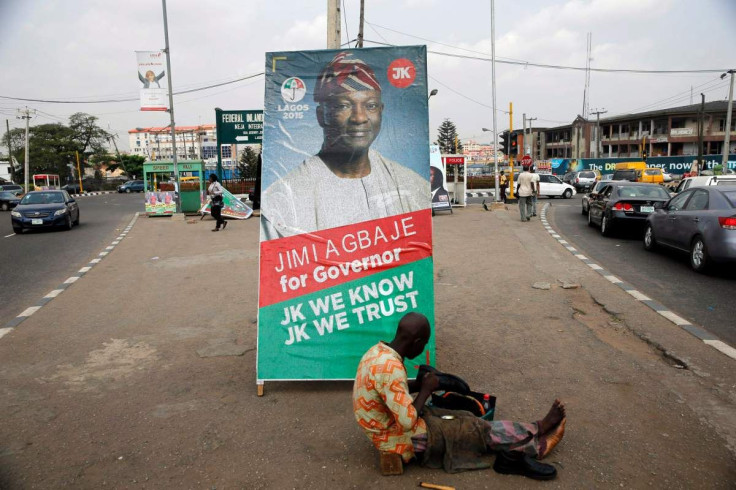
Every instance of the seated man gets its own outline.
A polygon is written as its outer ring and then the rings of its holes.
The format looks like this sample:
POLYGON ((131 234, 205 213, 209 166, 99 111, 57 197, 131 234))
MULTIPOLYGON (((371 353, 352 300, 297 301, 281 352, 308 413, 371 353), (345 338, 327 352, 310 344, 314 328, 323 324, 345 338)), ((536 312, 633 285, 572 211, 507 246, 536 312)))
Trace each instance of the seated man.
MULTIPOLYGON (((431 333, 429 322, 423 314, 407 313, 400 321, 394 339, 389 343, 379 342, 364 355, 359 365, 353 389, 353 406, 356 420, 367 436, 378 450, 399 454, 406 463, 414 457, 426 464, 434 442, 441 436, 443 451, 452 446, 452 432, 444 428, 451 424, 439 425, 443 421, 430 413, 421 414, 426 401, 439 384, 437 376, 430 372, 422 378, 420 387, 416 381, 408 381, 403 362, 405 358, 413 359, 423 352, 431 333), (432 428, 441 429, 442 434, 431 434, 432 428), (416 398, 411 397, 411 392, 418 392, 416 398)), ((505 421, 487 421, 473 416, 469 422, 482 430, 474 432, 483 436, 479 443, 485 451, 515 451, 539 459, 544 458, 563 437, 565 425, 565 407, 559 400, 555 400, 548 414, 538 422, 528 423, 505 421)), ((471 415, 465 412, 456 412, 459 419, 471 415)), ((463 441, 455 447, 468 446, 467 441, 463 441)), ((468 433, 456 431, 462 438, 468 433)), ((471 469, 467 466, 460 469, 471 469)), ((446 460, 444 466, 448 470, 446 460)))

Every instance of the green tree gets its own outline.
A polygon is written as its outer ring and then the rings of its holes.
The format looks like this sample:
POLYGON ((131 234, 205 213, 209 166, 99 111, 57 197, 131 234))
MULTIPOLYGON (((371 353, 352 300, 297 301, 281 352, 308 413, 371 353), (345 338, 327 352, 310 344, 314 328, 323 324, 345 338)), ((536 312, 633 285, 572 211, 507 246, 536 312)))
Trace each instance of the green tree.
POLYGON ((120 156, 122 161, 121 163, 124 170, 127 175, 131 178, 142 179, 143 177, 143 164, 146 159, 144 156, 138 155, 121 154, 120 156))
POLYGON ((255 178, 257 174, 258 153, 250 146, 246 146, 242 152, 239 159, 237 168, 239 176, 243 178, 255 178))
POLYGON ((436 143, 440 148, 441 153, 461 153, 463 148, 459 138, 455 124, 451 122, 449 118, 446 118, 439 127, 438 132, 438 137, 436 143))

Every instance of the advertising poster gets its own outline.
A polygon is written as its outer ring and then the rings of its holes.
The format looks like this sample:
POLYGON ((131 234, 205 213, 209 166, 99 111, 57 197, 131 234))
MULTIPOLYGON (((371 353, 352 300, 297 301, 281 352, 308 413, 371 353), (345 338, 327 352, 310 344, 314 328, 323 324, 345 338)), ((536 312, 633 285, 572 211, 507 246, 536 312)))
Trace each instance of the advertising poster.
POLYGON ((147 191, 145 194, 145 212, 149 215, 163 215, 174 214, 176 210, 175 193, 172 191, 147 191))
MULTIPOLYGON (((224 217, 239 219, 247 219, 251 217, 253 210, 230 192, 224 189, 223 198, 223 203, 224 205, 221 214, 224 217)), ((200 210, 201 213, 211 214, 210 208, 212 203, 208 200, 200 210)))
POLYGON ((168 97, 165 64, 165 54, 161 51, 136 51, 138 70, 138 79, 141 84, 140 95, 141 111, 166 111, 168 108, 168 97))
POLYGON ((432 208, 436 210, 445 209, 452 210, 449 194, 446 187, 446 178, 444 168, 442 163, 440 149, 438 145, 430 145, 430 173, 431 195, 432 208))
POLYGON ((433 335, 424 354, 405 363, 409 377, 415 376, 419 364, 434 363, 434 303, 427 94, 426 46, 267 53, 266 60, 261 216, 257 380, 354 379, 359 359, 373 344, 392 340, 399 319, 408 312, 424 313, 432 325, 433 335))

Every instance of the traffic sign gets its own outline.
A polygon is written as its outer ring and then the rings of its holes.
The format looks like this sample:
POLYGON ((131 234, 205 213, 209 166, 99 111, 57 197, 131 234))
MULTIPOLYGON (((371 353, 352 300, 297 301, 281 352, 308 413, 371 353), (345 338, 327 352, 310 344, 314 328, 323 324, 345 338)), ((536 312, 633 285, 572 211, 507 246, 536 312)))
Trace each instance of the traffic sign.
POLYGON ((521 160, 522 166, 531 166, 532 164, 532 157, 529 155, 527 154, 523 156, 521 160))
POLYGON ((216 125, 217 141, 218 145, 229 144, 260 144, 262 141, 263 129, 263 111, 257 110, 238 110, 228 111, 216 109, 216 125))

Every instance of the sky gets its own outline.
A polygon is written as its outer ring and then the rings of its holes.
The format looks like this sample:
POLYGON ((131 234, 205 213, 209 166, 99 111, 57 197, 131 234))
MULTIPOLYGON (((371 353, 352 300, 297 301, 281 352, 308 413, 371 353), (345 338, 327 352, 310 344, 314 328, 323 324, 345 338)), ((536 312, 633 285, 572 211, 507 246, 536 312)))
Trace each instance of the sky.
MULTIPOLYGON (((587 33, 592 35, 591 68, 647 70, 724 70, 736 67, 736 0, 526 0, 495 0, 497 132, 509 128, 508 103, 514 102, 514 129, 521 127, 523 114, 535 119, 534 127, 551 127, 568 124, 583 111, 585 71, 537 68, 524 63, 536 63, 585 68, 587 33), (523 65, 503 64, 504 60, 518 61, 523 65)), ((135 52, 164 48, 162 4, 154 1, 32 0, 0 0, 3 35, 0 41, 0 96, 76 102, 59 104, 0 99, 0 116, 16 128, 24 124, 16 115, 16 108, 36 109, 31 125, 66 121, 73 112, 86 112, 98 116, 100 125, 118 135, 121 152, 128 149, 128 129, 169 125, 169 114, 139 111, 135 52), (81 104, 77 102, 132 98, 129 102, 81 104)), ((492 137, 481 128, 492 128, 491 0, 365 0, 365 46, 427 44, 429 88, 439 91, 430 101, 430 134, 435 140, 438 127, 446 117, 456 124, 460 137, 488 143, 492 137)), ((174 92, 224 82, 264 72, 265 52, 326 48, 326 0, 208 0, 168 0, 167 5, 174 92)), ((700 101, 701 91, 709 102, 728 98, 728 79, 720 81, 719 73, 655 74, 590 72, 589 111, 606 110, 602 117, 684 105, 700 101)), ((177 126, 214 123, 214 109, 263 109, 263 75, 232 84, 175 96, 174 105, 177 126)), ((342 42, 353 47, 358 30, 360 0, 342 0, 342 42)))

